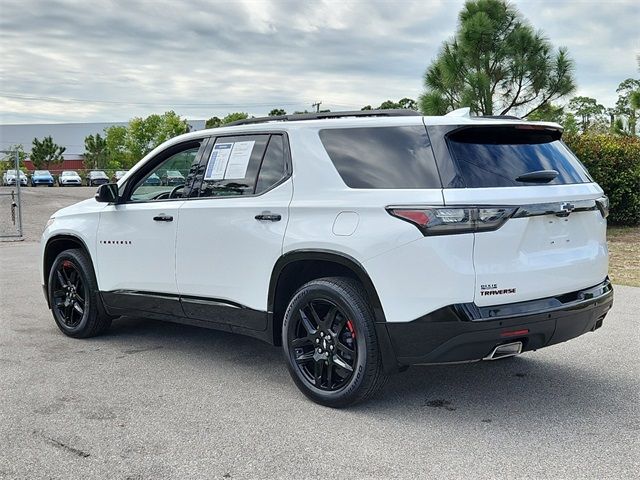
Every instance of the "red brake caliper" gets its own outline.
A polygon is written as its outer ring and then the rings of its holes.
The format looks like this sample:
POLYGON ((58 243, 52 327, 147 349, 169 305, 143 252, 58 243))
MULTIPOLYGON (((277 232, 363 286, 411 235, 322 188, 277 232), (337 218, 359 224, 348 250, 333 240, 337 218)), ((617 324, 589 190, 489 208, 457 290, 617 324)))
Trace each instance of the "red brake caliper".
POLYGON ((355 330, 354 328, 351 320, 348 320, 346 324, 347 329, 348 329, 351 334, 352 338, 355 339, 355 330))

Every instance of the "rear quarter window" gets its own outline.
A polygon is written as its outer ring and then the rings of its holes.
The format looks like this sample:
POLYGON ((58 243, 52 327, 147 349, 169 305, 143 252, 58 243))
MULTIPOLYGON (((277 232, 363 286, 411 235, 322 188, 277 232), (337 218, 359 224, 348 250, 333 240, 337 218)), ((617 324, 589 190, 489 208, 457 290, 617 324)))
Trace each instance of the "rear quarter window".
POLYGON ((321 141, 331 160, 346 185, 351 188, 392 189, 409 189, 442 188, 426 128, 422 126, 403 126, 401 127, 380 127, 324 129, 319 132, 321 141))
POLYGON ((501 187, 587 183, 592 181, 584 167, 565 144, 560 139, 560 132, 547 130, 530 129, 526 127, 484 127, 466 128, 450 133, 447 138, 449 150, 466 187, 501 187), (555 170, 559 174, 552 180, 545 183, 519 182, 515 179, 524 174, 542 170, 555 170))

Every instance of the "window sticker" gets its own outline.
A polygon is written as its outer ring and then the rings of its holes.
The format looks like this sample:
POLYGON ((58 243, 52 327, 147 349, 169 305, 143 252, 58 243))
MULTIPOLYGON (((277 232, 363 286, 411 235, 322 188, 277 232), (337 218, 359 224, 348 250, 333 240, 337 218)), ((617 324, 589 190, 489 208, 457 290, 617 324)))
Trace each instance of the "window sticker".
POLYGON ((243 141, 241 142, 234 142, 231 152, 223 179, 244 179, 247 171, 249 162, 255 143, 255 141, 243 141))
POLYGON ((204 179, 205 181, 216 180, 221 180, 225 177, 225 173, 234 144, 235 143, 216 143, 214 146, 208 161, 204 179))

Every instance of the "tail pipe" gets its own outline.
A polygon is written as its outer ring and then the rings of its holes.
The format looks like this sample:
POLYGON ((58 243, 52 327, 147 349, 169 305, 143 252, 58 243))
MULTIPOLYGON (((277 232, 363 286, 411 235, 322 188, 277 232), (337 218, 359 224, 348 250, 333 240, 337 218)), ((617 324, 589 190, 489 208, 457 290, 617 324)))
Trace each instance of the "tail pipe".
POLYGON ((517 342, 509 343, 496 346, 489 355, 482 360, 495 360, 499 359, 519 355, 522 351, 523 343, 519 341, 517 342))

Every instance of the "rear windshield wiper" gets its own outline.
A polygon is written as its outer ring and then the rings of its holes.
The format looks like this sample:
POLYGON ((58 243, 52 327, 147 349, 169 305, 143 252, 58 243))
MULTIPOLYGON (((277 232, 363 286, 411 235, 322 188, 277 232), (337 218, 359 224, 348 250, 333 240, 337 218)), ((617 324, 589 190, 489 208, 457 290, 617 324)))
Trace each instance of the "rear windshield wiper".
POLYGON ((516 181, 520 182, 539 183, 547 183, 551 181, 556 178, 559 174, 559 172, 555 170, 539 170, 537 171, 529 172, 521 175, 516 178, 516 181))

